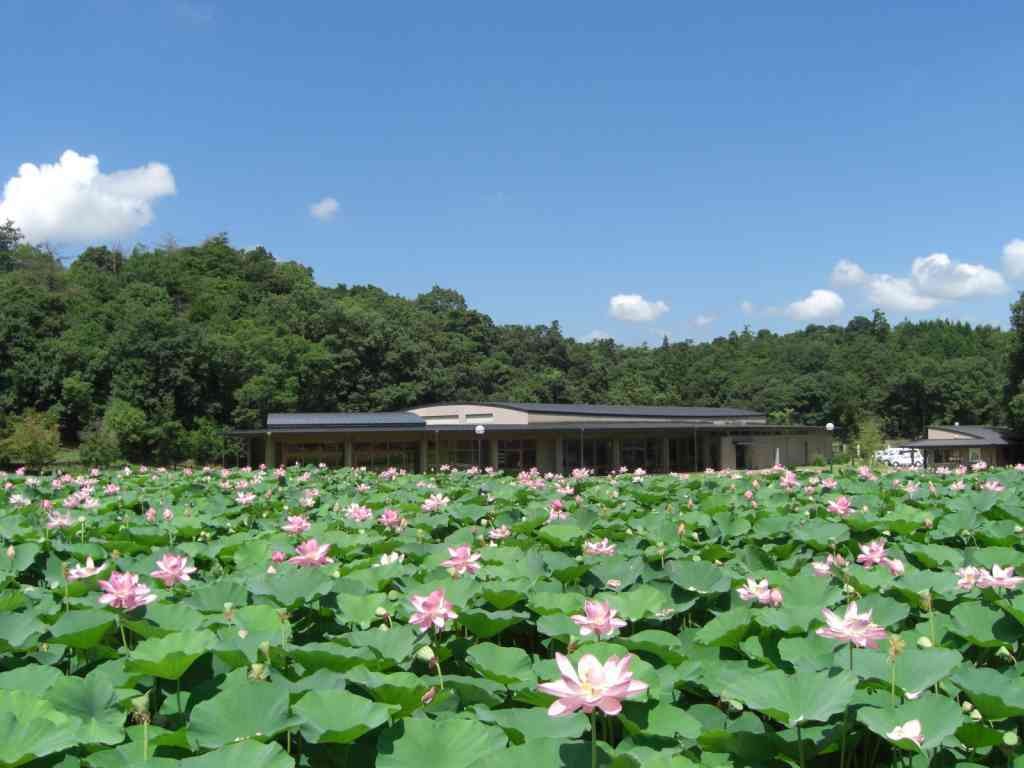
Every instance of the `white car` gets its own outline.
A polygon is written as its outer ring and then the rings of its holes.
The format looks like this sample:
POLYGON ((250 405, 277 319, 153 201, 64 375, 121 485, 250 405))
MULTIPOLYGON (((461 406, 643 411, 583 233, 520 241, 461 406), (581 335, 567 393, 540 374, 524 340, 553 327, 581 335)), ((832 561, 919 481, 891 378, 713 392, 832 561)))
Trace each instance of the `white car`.
POLYGON ((876 453, 876 459, 893 467, 907 468, 923 466, 924 461, 924 457, 921 451, 917 449, 888 448, 876 453))

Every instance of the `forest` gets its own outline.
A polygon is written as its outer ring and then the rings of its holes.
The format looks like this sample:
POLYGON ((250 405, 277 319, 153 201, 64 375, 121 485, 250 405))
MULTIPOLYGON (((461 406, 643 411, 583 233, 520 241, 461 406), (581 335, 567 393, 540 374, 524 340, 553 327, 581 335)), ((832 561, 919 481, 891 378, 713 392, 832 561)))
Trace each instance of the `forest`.
POLYGON ((630 348, 605 339, 583 343, 563 334, 557 321, 537 326, 501 325, 469 306, 459 292, 439 286, 410 300, 373 286, 318 285, 310 267, 276 258, 264 248, 238 249, 222 234, 185 248, 172 242, 125 252, 104 246, 87 248, 67 264, 48 248, 30 245, 10 222, 0 228, 0 437, 0 458, 17 459, 18 435, 51 435, 64 446, 81 446, 83 461, 213 459, 222 456, 224 427, 259 427, 269 411, 388 410, 451 400, 500 400, 589 403, 727 405, 757 409, 782 423, 835 424, 842 440, 869 426, 891 437, 920 435, 928 423, 1003 424, 1024 408, 1017 390, 1024 373, 1018 330, 1024 322, 1020 301, 1010 310, 1011 330, 940 320, 890 322, 883 312, 854 317, 845 325, 813 325, 785 334, 747 328, 706 342, 682 341, 630 348))

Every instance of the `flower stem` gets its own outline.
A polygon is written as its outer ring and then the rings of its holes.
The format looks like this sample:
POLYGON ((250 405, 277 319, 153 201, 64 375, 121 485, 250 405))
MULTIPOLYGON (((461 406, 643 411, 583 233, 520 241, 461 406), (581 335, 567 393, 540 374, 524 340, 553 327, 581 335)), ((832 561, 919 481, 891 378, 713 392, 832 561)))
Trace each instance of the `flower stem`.
POLYGON ((119 628, 122 641, 122 645, 126 653, 130 652, 129 651, 126 636, 125 630, 122 622, 118 619, 117 623, 119 628))
POLYGON ((597 748, 596 719, 596 711, 592 711, 590 714, 591 738, 592 743, 591 768, 597 768, 597 748))
POLYGON ((444 680, 439 656, 435 653, 434 661, 439 680, 439 686, 440 690, 444 691, 444 680))
POLYGON ((799 759, 801 768, 805 768, 805 763, 804 748, 800 723, 797 721, 796 727, 798 739, 799 759))
MULTIPOLYGON (((839 768, 845 768, 846 762, 846 746, 850 707, 847 705, 844 712, 842 736, 841 737, 841 755, 839 768)), ((849 668, 851 673, 853 673, 853 644, 849 642, 849 668)))

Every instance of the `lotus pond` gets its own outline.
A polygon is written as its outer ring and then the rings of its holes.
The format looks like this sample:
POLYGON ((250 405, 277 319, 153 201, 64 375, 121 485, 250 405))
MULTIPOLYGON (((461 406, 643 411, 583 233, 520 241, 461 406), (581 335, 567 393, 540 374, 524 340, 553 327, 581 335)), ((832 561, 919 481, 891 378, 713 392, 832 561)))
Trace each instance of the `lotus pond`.
POLYGON ((1024 766, 1019 734, 1024 717, 1024 593, 1017 573, 1024 564, 1024 471, 978 467, 950 472, 873 475, 870 471, 723 473, 552 477, 449 471, 424 476, 321 468, 160 470, 141 467, 81 476, 0 475, 0 766, 207 767, 369 766, 413 768, 776 766, 1024 766))

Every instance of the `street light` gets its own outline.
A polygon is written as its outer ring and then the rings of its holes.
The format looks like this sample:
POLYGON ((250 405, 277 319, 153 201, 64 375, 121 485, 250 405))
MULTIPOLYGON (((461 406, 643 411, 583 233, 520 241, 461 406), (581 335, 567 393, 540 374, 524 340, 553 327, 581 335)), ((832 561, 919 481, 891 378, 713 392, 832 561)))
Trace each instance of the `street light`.
POLYGON ((833 472, 833 452, 834 446, 833 435, 835 428, 834 423, 829 422, 824 426, 829 435, 830 443, 829 449, 830 471, 831 475, 833 472))
POLYGON ((478 439, 478 460, 477 464, 478 468, 482 469, 482 439, 486 431, 485 427, 481 424, 476 426, 474 431, 478 439))

